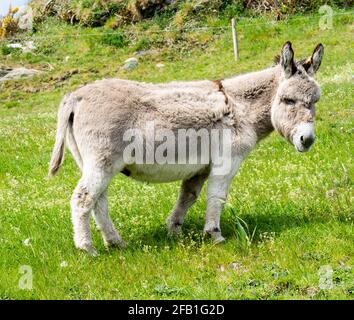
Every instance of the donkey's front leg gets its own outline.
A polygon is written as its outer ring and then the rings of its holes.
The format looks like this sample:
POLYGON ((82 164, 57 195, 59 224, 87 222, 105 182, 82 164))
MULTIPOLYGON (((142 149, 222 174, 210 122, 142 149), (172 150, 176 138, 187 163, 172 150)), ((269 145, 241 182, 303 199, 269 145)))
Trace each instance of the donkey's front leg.
POLYGON ((166 220, 167 228, 170 235, 176 235, 180 234, 182 230, 181 228, 186 214, 188 209, 194 204, 197 199, 199 195, 203 185, 208 175, 206 174, 200 174, 182 182, 180 193, 176 204, 171 213, 166 220))
POLYGON ((226 201, 230 184, 240 165, 242 161, 242 158, 237 158, 232 161, 232 165, 229 171, 225 174, 218 174, 212 169, 208 179, 207 200, 207 205, 206 220, 204 228, 204 233, 209 234, 213 237, 214 243, 219 243, 225 240, 221 233, 220 222, 220 217, 225 201, 226 201))

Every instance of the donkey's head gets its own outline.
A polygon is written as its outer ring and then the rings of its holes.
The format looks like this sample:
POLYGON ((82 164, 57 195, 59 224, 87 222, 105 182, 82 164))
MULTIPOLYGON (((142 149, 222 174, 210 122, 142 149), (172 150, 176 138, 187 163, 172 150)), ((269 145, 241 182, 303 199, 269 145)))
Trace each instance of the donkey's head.
POLYGON ((272 105, 271 116, 272 124, 277 131, 296 147, 297 151, 302 152, 308 151, 314 140, 314 129, 315 103, 320 99, 320 89, 313 77, 320 66, 324 50, 322 44, 317 45, 311 57, 305 60, 295 63, 294 58, 294 53, 290 42, 286 42, 283 46, 279 62, 281 70, 281 74, 279 84, 274 101, 272 105))

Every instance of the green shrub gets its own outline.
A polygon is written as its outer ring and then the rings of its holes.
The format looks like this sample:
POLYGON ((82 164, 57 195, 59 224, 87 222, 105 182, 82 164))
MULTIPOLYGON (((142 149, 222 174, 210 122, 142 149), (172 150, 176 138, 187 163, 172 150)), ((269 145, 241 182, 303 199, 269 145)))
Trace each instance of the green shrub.
POLYGON ((245 8, 244 1, 240 0, 238 1, 233 1, 225 6, 224 12, 226 17, 229 19, 244 14, 245 10, 245 8))
POLYGON ((48 55, 52 54, 58 50, 60 46, 60 43, 57 38, 42 38, 41 40, 37 42, 36 49, 36 53, 39 53, 44 55, 48 55))
POLYGON ((0 46, 0 51, 2 55, 18 54, 21 53, 21 49, 17 48, 13 48, 9 47, 4 44, 3 44, 1 45, 0 46))
POLYGON ((125 47, 128 43, 128 42, 124 34, 120 31, 116 31, 113 33, 106 33, 102 34, 101 38, 101 42, 104 44, 109 45, 114 47, 119 48, 125 47))
POLYGON ((143 37, 136 43, 134 47, 134 51, 146 50, 150 48, 152 44, 151 40, 149 38, 143 37))

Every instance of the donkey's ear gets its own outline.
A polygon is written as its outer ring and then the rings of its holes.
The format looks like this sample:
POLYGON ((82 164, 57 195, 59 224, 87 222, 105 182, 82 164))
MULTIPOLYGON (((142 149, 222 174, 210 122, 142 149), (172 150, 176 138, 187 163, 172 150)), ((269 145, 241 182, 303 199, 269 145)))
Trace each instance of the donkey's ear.
POLYGON ((292 48, 291 42, 287 41, 283 46, 281 55, 280 59, 280 63, 283 69, 286 78, 288 78, 292 76, 296 71, 296 66, 294 62, 294 52, 292 48))
POLYGON ((318 70, 321 64, 323 55, 324 53, 324 48, 322 44, 318 44, 314 50, 312 56, 307 59, 303 66, 309 75, 313 76, 318 70))

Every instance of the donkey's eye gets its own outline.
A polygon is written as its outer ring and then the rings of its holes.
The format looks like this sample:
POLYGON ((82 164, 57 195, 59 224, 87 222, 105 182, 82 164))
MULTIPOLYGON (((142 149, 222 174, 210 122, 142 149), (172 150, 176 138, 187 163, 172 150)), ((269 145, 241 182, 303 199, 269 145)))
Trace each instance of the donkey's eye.
POLYGON ((286 98, 284 98, 283 101, 285 104, 290 105, 295 105, 295 100, 286 98))

